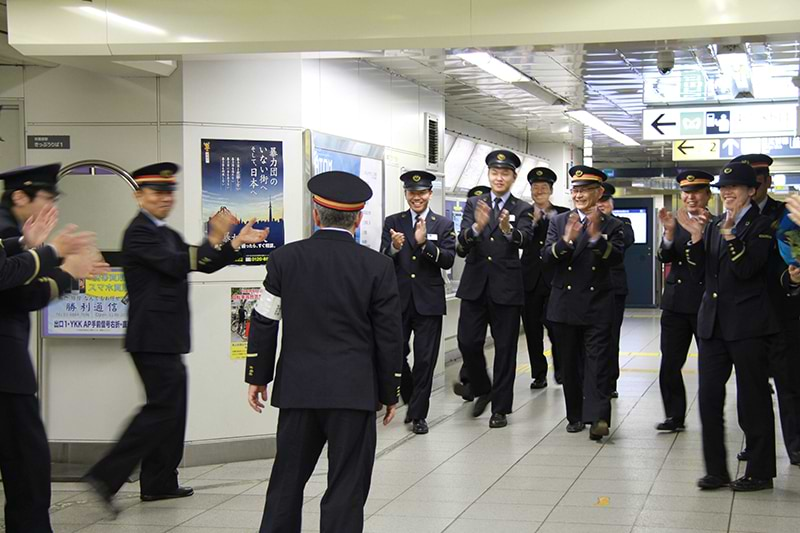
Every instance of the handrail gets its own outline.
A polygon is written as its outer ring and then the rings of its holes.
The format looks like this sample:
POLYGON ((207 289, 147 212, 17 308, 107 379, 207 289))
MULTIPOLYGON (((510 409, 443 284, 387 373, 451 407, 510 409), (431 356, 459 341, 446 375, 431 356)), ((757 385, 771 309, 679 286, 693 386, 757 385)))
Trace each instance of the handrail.
POLYGON ((112 172, 125 180, 131 188, 135 191, 139 189, 138 185, 131 175, 125 169, 120 166, 110 162, 101 160, 82 160, 63 166, 58 174, 58 178, 60 179, 69 174, 74 170, 82 167, 103 168, 112 172))

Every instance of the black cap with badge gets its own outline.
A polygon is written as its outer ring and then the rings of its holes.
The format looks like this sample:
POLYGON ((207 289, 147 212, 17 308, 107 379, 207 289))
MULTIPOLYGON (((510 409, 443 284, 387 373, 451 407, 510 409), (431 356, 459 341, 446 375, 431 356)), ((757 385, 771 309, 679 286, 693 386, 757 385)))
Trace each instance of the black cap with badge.
POLYGON ((435 175, 426 171, 413 170, 404 173, 400 176, 400 180, 403 181, 405 190, 413 191, 428 190, 432 189, 433 183, 436 179, 435 175))
POLYGON ((532 184, 535 182, 543 182, 548 183, 552 186, 557 180, 557 176, 554 171, 549 168, 545 167, 535 167, 528 172, 527 179, 530 184, 532 184))
POLYGON ((162 191, 174 191, 177 187, 177 180, 176 175, 179 170, 179 166, 171 162, 160 162, 143 167, 133 172, 132 176, 140 188, 146 187, 162 191))
POLYGON ((728 186, 743 185, 747 187, 758 188, 759 184, 757 180, 755 170, 748 164, 737 162, 731 162, 723 167, 718 182, 710 185, 718 188, 728 186))
POLYGON ((486 156, 485 161, 486 165, 490 168, 507 168, 516 171, 521 165, 521 161, 519 157, 511 151, 505 150, 496 150, 491 152, 486 156))
POLYGON ((489 186, 482 185, 478 185, 470 189, 467 194, 468 198, 476 196, 481 196, 490 193, 491 189, 489 186))
POLYGON ((708 188, 710 184, 714 181, 714 176, 710 173, 699 170, 687 170, 679 173, 676 178, 680 188, 682 191, 689 192, 700 190, 704 188, 708 188))
POLYGON ((746 155, 741 155, 731 160, 731 163, 742 163, 750 165, 756 172, 756 174, 769 174, 769 167, 773 164, 773 160, 770 156, 763 154, 744 154, 746 155))
POLYGON ((579 185, 601 184, 607 180, 607 175, 602 171, 592 167, 581 165, 570 167, 569 174, 572 179, 572 186, 579 185))
POLYGON ((313 196, 313 201, 320 206, 339 211, 352 212, 362 210, 367 202, 372 196, 373 192, 367 183, 357 176, 346 172, 336 171, 330 171, 316 175, 309 180, 307 187, 313 196))
POLYGON ((616 192, 615 186, 607 182, 603 182, 602 185, 603 189, 603 193, 600 200, 607 200, 613 197, 616 192))
POLYGON ((61 167, 60 164, 47 164, 49 165, 30 166, 20 167, 0 174, 0 181, 5 181, 5 191, 13 191, 23 189, 44 190, 55 195, 59 194, 57 187, 57 177, 61 167))

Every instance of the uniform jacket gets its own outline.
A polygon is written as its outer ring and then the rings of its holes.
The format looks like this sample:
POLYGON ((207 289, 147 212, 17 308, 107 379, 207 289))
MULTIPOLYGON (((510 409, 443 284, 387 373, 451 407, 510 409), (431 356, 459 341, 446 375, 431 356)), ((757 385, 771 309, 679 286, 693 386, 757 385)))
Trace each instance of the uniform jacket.
POLYGON ((573 244, 566 243, 563 238, 568 217, 577 211, 573 210, 561 214, 551 221, 545 246, 542 257, 545 264, 553 265, 554 272, 550 297, 548 302, 547 317, 550 321, 574 325, 586 325, 611 322, 614 308, 613 285, 611 274, 611 268, 622 261, 624 256, 624 236, 623 223, 615 217, 601 215, 601 237, 592 244, 586 231, 582 231, 573 244))
POLYGON ((40 273, 50 271, 59 266, 60 260, 51 246, 45 246, 35 250, 24 250, 18 237, 0 240, 0 291, 19 286, 29 284, 39 277, 40 273))
POLYGON ((381 251, 393 259, 401 302, 401 309, 405 312, 412 302, 419 315, 432 316, 441 316, 446 314, 444 280, 440 270, 452 268, 455 255, 455 236, 453 222, 429 210, 426 220, 428 240, 422 247, 417 246, 414 236, 414 220, 408 210, 387 217, 384 223, 381 246, 381 251), (391 253, 392 243, 390 230, 405 234, 405 242, 402 248, 394 254, 391 253))
POLYGON ((391 405, 397 402, 403 351, 400 300, 393 261, 385 256, 357 243, 349 233, 322 229, 307 239, 285 245, 271 253, 262 297, 280 297, 280 317, 261 314, 261 300, 252 313, 245 381, 251 384, 266 385, 275 380, 270 403, 278 408, 376 410, 377 404, 391 405), (279 320, 283 323, 281 353, 276 366, 279 320))
MULTIPOLYGON (((548 229, 550 221, 548 218, 542 218, 534 227, 533 237, 524 245, 522 258, 521 258, 525 291, 528 292, 535 291, 537 294, 546 295, 550 293, 550 285, 552 278, 552 267, 544 264, 542 260, 542 252, 547 236, 548 229)), ((557 214, 569 211, 568 207, 554 206, 553 207, 557 214)))
POLYGON ((190 271, 214 272, 233 262, 238 255, 228 242, 218 252, 206 241, 199 247, 190 246, 184 242, 181 235, 168 227, 158 227, 141 211, 132 221, 124 233, 122 249, 123 269, 129 297, 129 312, 125 346, 128 352, 149 352, 174 354, 187 353, 191 350, 190 342, 189 289, 187 277, 190 271))
POLYGON ((686 254, 688 248, 691 244, 691 234, 676 221, 676 228, 672 245, 668 248, 663 247, 663 238, 657 252, 657 257, 662 263, 671 265, 669 274, 665 283, 661 304, 661 309, 678 313, 697 314, 700 306, 704 289, 704 282, 702 278, 695 275, 687 261, 686 254))
POLYGON ((685 252, 688 264, 705 279, 705 288, 698 316, 698 336, 702 339, 712 339, 717 323, 722 340, 735 341, 777 333, 777 325, 767 290, 767 264, 773 240, 769 217, 761 216, 755 203, 750 208, 735 227, 736 238, 726 242, 719 233, 725 215, 716 217, 706 226, 703 240, 687 247, 685 252))
POLYGON ((478 201, 486 201, 479 197, 471 197, 466 201, 458 243, 460 253, 466 257, 465 266, 457 292, 457 297, 466 300, 478 300, 486 289, 490 298, 495 304, 520 306, 524 304, 524 284, 519 249, 524 248, 534 235, 531 205, 510 195, 503 208, 509 212, 512 231, 510 238, 504 235, 500 229, 498 220, 492 215, 490 221, 480 235, 475 236, 471 227, 475 223, 474 212, 478 201))
POLYGON ((631 220, 625 217, 618 217, 611 215, 615 218, 623 223, 624 250, 623 251, 623 261, 611 267, 612 282, 614 289, 614 293, 618 295, 628 295, 628 287, 627 276, 624 261, 624 252, 632 246, 636 240, 632 226, 631 220))
MULTIPOLYGON (((768 264, 768 291, 778 319, 788 327, 796 327, 796 322, 800 314, 800 300, 791 296, 781 285, 781 278, 787 267, 778 248, 777 239, 773 239, 773 243, 770 253, 768 264)), ((785 212, 785 204, 768 197, 767 201, 761 214, 770 219, 771 229, 775 231, 785 212)))
MULTIPOLYGON (((44 265, 39 261, 39 270, 33 279, 29 279, 27 284, 0 292, 0 392, 19 394, 35 394, 37 390, 36 378, 28 348, 31 327, 30 320, 30 313, 44 308, 53 300, 70 289, 73 279, 55 266, 58 262, 52 249, 46 247, 26 255, 39 259, 45 257, 44 265)), ((16 239, 16 244, 11 240, 11 251, 19 251, 18 237, 22 235, 20 229, 10 210, 0 207, 0 239, 16 239)))

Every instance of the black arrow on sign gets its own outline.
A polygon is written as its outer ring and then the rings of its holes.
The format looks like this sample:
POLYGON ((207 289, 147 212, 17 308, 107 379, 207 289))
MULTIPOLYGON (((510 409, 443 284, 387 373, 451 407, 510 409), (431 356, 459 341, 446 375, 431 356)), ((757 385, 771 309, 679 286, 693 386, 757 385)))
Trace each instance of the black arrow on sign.
POLYGON ((658 122, 666 115, 662 112, 655 120, 651 125, 652 127, 662 135, 666 134, 659 128, 662 126, 673 126, 678 125, 674 122, 658 122))
POLYGON ((696 148, 693 146, 686 146, 686 140, 683 140, 677 147, 680 152, 685 155, 687 154, 686 150, 690 150, 696 148))

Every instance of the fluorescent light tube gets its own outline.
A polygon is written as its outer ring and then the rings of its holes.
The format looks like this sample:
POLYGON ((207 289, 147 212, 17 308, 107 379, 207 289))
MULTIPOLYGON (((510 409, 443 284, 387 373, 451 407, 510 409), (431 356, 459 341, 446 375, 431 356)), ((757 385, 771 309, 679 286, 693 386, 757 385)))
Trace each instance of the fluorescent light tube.
POLYGON ((579 110, 577 111, 569 111, 565 113, 571 118, 578 121, 626 146, 639 146, 640 143, 609 125, 597 117, 585 110, 579 110))
POLYGON ((457 54, 458 57, 476 66, 502 80, 508 83, 517 83, 532 80, 527 76, 509 64, 497 59, 485 52, 470 52, 468 53, 457 54))

